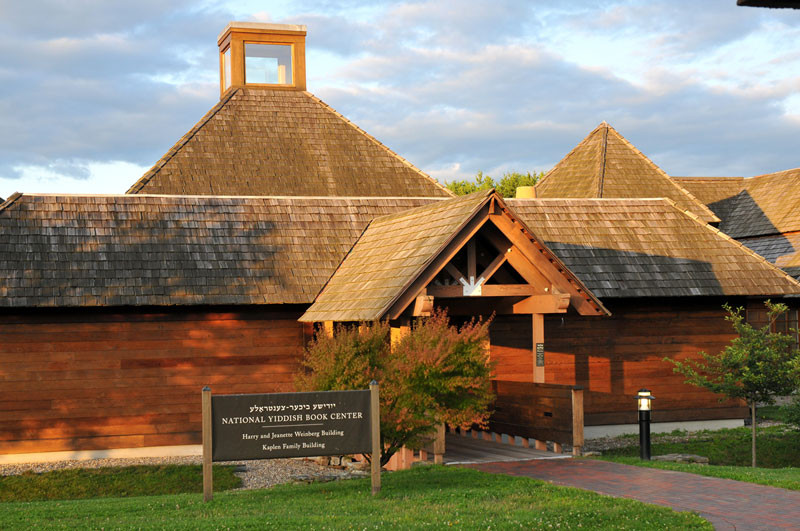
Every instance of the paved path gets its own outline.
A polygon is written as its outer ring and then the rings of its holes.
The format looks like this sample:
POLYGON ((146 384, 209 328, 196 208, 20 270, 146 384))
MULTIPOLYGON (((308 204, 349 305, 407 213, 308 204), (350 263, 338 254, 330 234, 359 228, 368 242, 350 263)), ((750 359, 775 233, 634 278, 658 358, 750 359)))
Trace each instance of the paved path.
POLYGON ((730 480, 700 476, 693 474, 639 467, 589 459, 557 459, 473 464, 468 467, 488 472, 530 477, 545 480, 555 484, 575 487, 617 497, 633 498, 644 502, 667 506, 679 511, 694 511, 710 521, 717 529, 756 530, 779 529, 800 529, 800 492, 730 480))

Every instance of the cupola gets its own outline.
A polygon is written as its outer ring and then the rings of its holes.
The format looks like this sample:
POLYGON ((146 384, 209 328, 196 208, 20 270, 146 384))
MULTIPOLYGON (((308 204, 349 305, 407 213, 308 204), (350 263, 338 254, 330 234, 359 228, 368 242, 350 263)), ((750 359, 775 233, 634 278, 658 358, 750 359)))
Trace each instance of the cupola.
POLYGON ((248 22, 230 22, 221 33, 218 40, 220 63, 220 81, 221 95, 231 88, 248 86, 301 91, 306 90, 305 55, 305 46, 306 26, 248 22))

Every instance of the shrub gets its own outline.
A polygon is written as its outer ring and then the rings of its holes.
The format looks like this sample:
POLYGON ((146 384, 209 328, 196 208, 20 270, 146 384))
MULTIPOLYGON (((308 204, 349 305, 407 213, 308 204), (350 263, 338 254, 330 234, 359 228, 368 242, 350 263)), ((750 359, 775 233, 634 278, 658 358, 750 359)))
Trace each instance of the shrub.
POLYGON ((477 424, 484 427, 489 415, 488 408, 494 398, 491 391, 492 364, 485 349, 488 338, 489 321, 470 321, 459 328, 451 325, 445 312, 439 311, 430 317, 417 319, 406 336, 390 346, 388 323, 363 323, 357 326, 339 326, 332 338, 320 333, 306 350, 303 363, 307 371, 298 377, 297 384, 301 390, 331 390, 366 389, 373 378, 380 383, 381 433, 383 448, 381 463, 386 464, 394 453, 404 446, 417 449, 423 446, 441 422, 462 426, 477 424))

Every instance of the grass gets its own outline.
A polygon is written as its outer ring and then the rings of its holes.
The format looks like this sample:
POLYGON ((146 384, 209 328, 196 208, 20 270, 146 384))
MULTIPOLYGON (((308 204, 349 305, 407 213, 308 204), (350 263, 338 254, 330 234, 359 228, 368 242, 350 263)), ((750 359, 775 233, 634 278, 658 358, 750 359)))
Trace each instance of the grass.
MULTIPOLYGON (((159 494, 176 494, 202 491, 202 467, 198 465, 167 465, 163 466, 138 466, 91 469, 71 469, 40 473, 29 473, 13 476, 0 476, 0 502, 77 499, 107 497, 141 496, 159 494)), ((224 490, 241 486, 241 479, 233 475, 234 468, 229 466, 214 466, 214 490, 224 490)))
POLYGON ((769 420, 787 423, 788 421, 788 408, 785 406, 771 405, 773 406, 762 406, 757 408, 757 417, 761 420, 769 420))
MULTIPOLYGON (((697 432, 691 440, 679 442, 669 442, 656 435, 652 438, 652 456, 673 453, 687 453, 709 457, 709 465, 689 464, 640 460, 638 443, 624 448, 605 451, 599 459, 646 467, 680 471, 796 490, 800 490, 800 432, 784 426, 760 427, 757 432, 757 468, 750 467, 751 457, 751 431, 749 427, 697 432)), ((686 435, 685 432, 674 432, 670 435, 686 435)))
POLYGON ((609 457, 603 456, 601 459, 630 465, 692 473, 705 476, 729 479, 793 490, 800 490, 800 468, 781 468, 777 469, 730 466, 721 466, 651 461, 642 461, 637 457, 609 457))
POLYGON ((4 528, 20 529, 39 528, 59 529, 111 527, 118 528, 216 529, 221 528, 337 529, 370 528, 409 529, 450 526, 468 529, 550 528, 629 529, 712 529, 711 525, 695 514, 675 512, 667 508, 643 504, 633 500, 612 498, 585 491, 553 485, 533 479, 490 474, 468 469, 432 466, 384 475, 382 492, 376 497, 370 496, 370 480, 353 480, 305 485, 282 485, 266 490, 232 491, 216 494, 212 502, 203 504, 200 493, 132 498, 110 498, 48 502, 8 503, 2 505, 4 528))
MULTIPOLYGON (((653 435, 652 446, 652 456, 673 453, 688 453, 708 457, 711 465, 747 467, 751 462, 751 431, 749 427, 697 432, 691 440, 679 442, 669 442, 653 435)), ((758 427, 757 434, 757 460, 760 467, 771 468, 800 467, 800 432, 785 426, 758 427)), ((632 446, 603 452, 603 457, 638 457, 639 453, 638 443, 632 446)))

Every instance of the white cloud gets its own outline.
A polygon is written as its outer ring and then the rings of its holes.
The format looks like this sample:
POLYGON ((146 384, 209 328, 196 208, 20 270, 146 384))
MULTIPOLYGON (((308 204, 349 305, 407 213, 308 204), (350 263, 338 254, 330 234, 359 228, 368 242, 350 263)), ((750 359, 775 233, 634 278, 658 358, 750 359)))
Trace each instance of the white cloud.
POLYGON ((253 1, 196 4, 147 1, 122 5, 92 0, 74 4, 52 0, 26 3, 0 1, 0 53, 7 59, 0 68, 0 114, 5 120, 0 136, 0 196, 14 190, 78 189, 85 183, 123 191, 218 101, 216 35, 230 19, 259 19, 308 24, 308 83, 313 92, 416 165, 442 179, 472 175, 476 172, 547 170, 602 120, 608 120, 666 171, 678 174, 756 174, 798 165, 794 140, 800 132, 800 55, 793 44, 800 40, 799 20, 780 11, 737 8, 733 0, 710 0, 701 7, 689 0, 656 3, 643 0, 596 1, 516 0, 445 2, 371 2, 351 0, 253 1))

